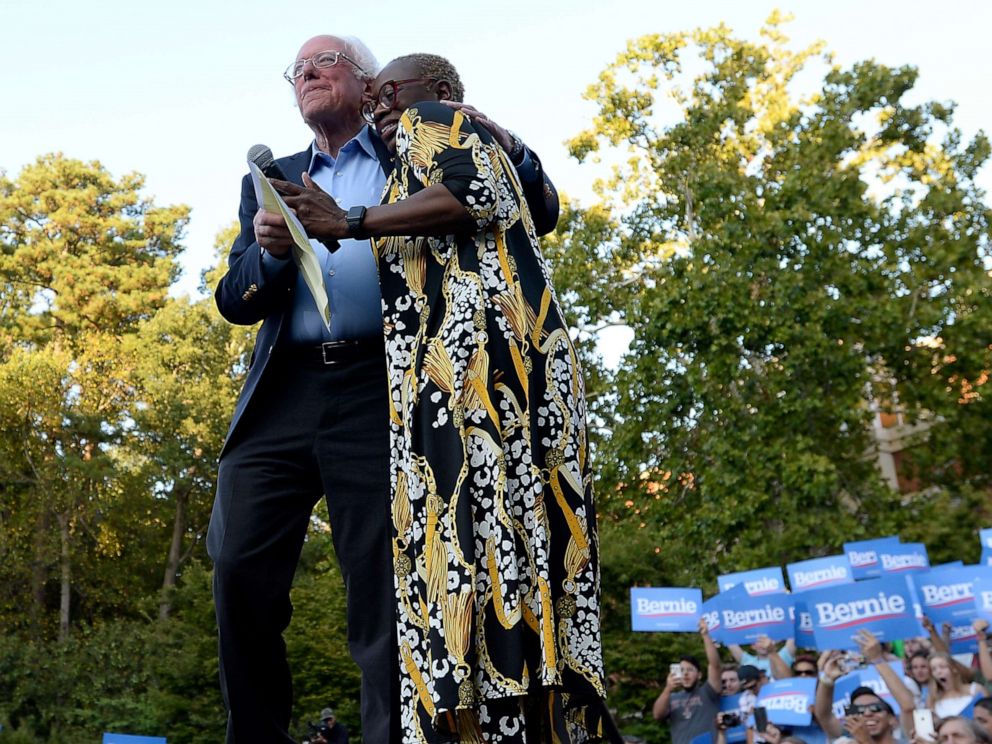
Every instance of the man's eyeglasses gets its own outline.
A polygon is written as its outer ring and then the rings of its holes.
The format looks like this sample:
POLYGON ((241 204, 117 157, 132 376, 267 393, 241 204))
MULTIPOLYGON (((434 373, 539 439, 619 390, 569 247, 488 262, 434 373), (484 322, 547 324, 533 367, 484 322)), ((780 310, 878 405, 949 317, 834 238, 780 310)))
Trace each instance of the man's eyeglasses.
POLYGON ((291 84, 302 75, 307 62, 311 62, 315 68, 322 69, 331 67, 336 65, 341 57, 351 64, 360 72, 365 72, 360 65, 343 52, 336 50, 326 50, 317 53, 307 58, 297 60, 288 66, 283 75, 291 84))
POLYGON ((885 707, 880 703, 869 703, 871 704, 859 705, 851 705, 847 707, 845 711, 847 715, 862 715, 866 713, 876 713, 874 714, 885 712, 885 707))
POLYGON ((363 112, 368 119, 371 119, 373 112, 381 106, 385 108, 387 112, 391 111, 395 108, 396 102, 397 91, 402 87, 409 84, 422 82, 427 83, 435 81, 437 78, 424 77, 418 78, 399 80, 392 80, 384 82, 378 92, 372 95, 372 97, 363 104, 363 112))
POLYGON ((798 668, 794 670, 794 675, 800 677, 813 677, 817 676, 817 670, 814 668, 798 668))

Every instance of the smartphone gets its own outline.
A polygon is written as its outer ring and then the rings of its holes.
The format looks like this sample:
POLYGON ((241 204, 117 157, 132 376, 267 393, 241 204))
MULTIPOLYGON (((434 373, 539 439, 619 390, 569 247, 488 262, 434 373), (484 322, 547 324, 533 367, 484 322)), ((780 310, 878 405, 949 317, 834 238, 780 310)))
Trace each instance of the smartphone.
POLYGON ((759 707, 754 707, 753 712, 755 723, 755 730, 759 733, 764 733, 767 727, 768 722, 767 711, 765 707, 759 707))
POLYGON ((681 682, 682 674, 682 669, 680 663, 671 663, 670 666, 670 674, 675 676, 681 682))
POLYGON ((913 711, 913 718, 916 737, 931 741, 936 741, 937 736, 935 731, 932 711, 928 709, 917 709, 913 711))

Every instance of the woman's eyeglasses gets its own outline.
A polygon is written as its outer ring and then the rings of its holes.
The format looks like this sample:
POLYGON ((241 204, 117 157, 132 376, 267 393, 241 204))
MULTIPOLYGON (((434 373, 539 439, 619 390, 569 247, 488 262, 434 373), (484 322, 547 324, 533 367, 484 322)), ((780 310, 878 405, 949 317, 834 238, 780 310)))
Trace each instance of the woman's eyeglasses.
POLYGON ((817 670, 814 668, 798 668, 794 670, 794 676, 803 677, 813 677, 817 676, 817 670))
POLYGON ((435 81, 435 78, 424 77, 400 80, 391 80, 383 83, 378 92, 363 104, 362 111, 366 118, 371 120, 373 114, 380 106, 385 107, 386 111, 392 111, 396 105, 396 99, 398 90, 402 87, 409 84, 422 82, 427 83, 435 81))

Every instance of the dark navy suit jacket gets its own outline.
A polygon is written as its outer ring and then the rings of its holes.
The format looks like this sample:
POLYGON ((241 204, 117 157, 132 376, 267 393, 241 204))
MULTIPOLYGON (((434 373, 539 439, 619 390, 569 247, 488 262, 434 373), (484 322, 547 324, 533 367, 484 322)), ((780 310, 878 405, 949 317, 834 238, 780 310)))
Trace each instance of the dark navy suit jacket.
MULTIPOLYGON (((253 220, 258 208, 251 177, 249 173, 243 178, 239 213, 240 231, 232 246, 228 261, 229 271, 220 281, 215 292, 215 301, 222 316, 232 324, 251 325, 263 320, 257 335, 246 380, 238 399, 226 440, 220 454, 224 453, 238 424, 264 373, 270 356, 280 341, 287 314, 292 306, 292 293, 295 289, 297 270, 294 263, 273 277, 267 278, 262 271, 261 248, 255 239, 253 220)), ((543 235, 552 231, 557 223, 559 208, 557 192, 545 173, 536 154, 527 150, 540 177, 522 185, 538 234, 543 235)), ((288 180, 302 186, 302 175, 311 164, 312 148, 276 160, 288 180)), ((388 176, 393 166, 391 155, 373 131, 370 135, 384 172, 388 176)))

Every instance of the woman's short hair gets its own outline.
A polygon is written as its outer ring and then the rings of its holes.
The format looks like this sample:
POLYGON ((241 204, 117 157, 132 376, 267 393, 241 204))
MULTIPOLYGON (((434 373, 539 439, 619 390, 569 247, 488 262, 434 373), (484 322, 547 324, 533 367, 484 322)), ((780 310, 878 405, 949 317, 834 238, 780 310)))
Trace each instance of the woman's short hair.
POLYGON ((411 63, 418 70, 423 77, 427 77, 448 82, 451 88, 451 94, 454 101, 460 102, 464 100, 464 87, 457 71, 451 62, 442 56, 426 53, 416 53, 396 58, 393 62, 411 63))

